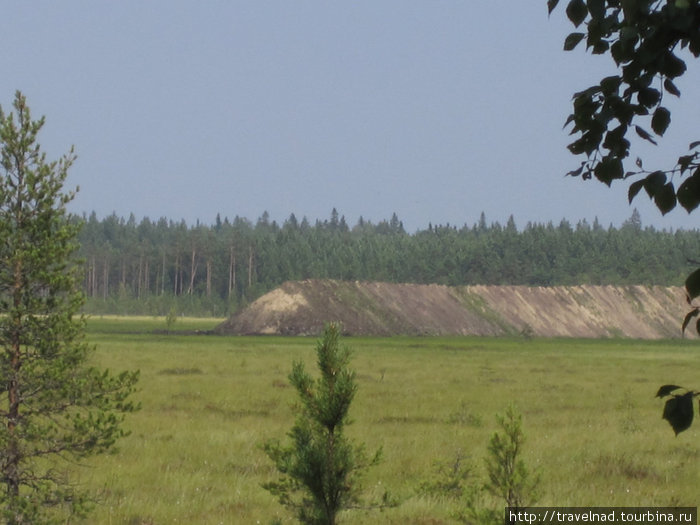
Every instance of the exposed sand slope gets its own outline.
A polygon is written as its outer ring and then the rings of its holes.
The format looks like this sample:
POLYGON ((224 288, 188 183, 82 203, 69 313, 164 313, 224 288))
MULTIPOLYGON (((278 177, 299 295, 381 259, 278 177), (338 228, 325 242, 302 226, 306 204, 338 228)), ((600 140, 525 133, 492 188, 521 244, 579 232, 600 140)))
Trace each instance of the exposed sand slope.
POLYGON ((489 286, 449 287, 445 286, 321 280, 305 280, 285 283, 257 300, 217 328, 220 333, 251 334, 318 335, 327 321, 341 321, 347 335, 501 335, 526 332, 539 336, 660 338, 680 337, 680 324, 688 309, 682 288, 630 286, 583 286, 561 287, 489 286))

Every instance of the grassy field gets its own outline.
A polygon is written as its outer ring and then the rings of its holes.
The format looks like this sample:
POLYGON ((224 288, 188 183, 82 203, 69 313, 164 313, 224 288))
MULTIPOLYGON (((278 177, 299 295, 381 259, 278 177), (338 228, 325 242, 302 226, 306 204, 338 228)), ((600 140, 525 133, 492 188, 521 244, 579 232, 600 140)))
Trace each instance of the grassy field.
MULTIPOLYGON (((481 477, 488 439, 497 428, 495 416, 513 402, 523 415, 526 463, 542 475, 540 506, 697 506, 700 481, 700 421, 676 438, 661 416, 663 401, 654 398, 657 387, 668 382, 700 388, 700 349, 697 342, 667 341, 662 342, 463 338, 347 338, 343 340, 353 351, 352 366, 358 373, 359 390, 351 410, 349 434, 372 450, 383 446, 384 461, 366 475, 368 494, 381 494, 386 487, 401 503, 398 507, 381 512, 352 511, 343 515, 343 523, 448 524, 462 502, 419 492, 420 483, 435 477, 436 463, 467 455, 481 477)), ((132 435, 122 440, 116 453, 95 458, 89 466, 76 467, 74 479, 95 489, 101 500, 86 524, 209 524, 293 522, 285 510, 260 485, 277 475, 259 446, 268 439, 285 437, 292 424, 295 393, 286 379, 294 360, 303 360, 315 375, 315 338, 231 337, 153 333, 166 327, 162 318, 94 318, 89 323, 89 339, 97 345, 97 364, 114 370, 141 369, 139 397, 143 409, 126 421, 132 435)), ((210 330, 218 321, 179 319, 174 330, 210 330)))

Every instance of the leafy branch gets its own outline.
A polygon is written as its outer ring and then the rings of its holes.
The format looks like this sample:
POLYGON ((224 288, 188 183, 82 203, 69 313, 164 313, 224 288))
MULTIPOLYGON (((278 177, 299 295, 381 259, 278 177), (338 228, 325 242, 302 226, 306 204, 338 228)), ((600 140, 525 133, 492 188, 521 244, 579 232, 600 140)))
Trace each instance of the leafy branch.
MULTIPOLYGON (((680 204, 689 214, 700 205, 700 141, 690 142, 688 154, 679 156, 674 168, 646 171, 640 158, 635 161, 636 169, 625 170, 625 161, 630 155, 631 141, 627 138, 633 134, 654 145, 658 145, 657 139, 665 134, 671 122, 671 112, 663 103, 665 93, 679 98, 681 93, 674 81, 686 72, 686 62, 677 55, 681 51, 686 51, 696 58, 700 55, 700 0, 569 0, 565 13, 575 27, 586 30, 570 33, 564 40, 564 51, 572 51, 585 39, 587 50, 594 54, 610 54, 620 74, 605 77, 598 84, 573 94, 573 112, 567 119, 564 127, 572 126, 570 134, 577 137, 568 147, 572 154, 586 156, 577 169, 570 171, 567 175, 590 179, 594 177, 609 186, 616 179, 640 178, 630 185, 627 196, 630 204, 643 188, 663 215, 680 204)), ((662 385, 656 397, 671 396, 665 404, 663 418, 669 421, 676 434, 690 427, 693 419, 693 398, 699 394, 689 390, 680 395, 672 393, 682 387, 675 385, 662 385)), ((700 268, 687 277, 685 284, 687 302, 692 308, 681 323, 683 334, 693 319, 700 315, 700 306, 693 304, 693 300, 700 295, 700 268)), ((547 0, 549 14, 559 5, 559 0, 547 0)), ((700 318, 695 327, 700 334, 700 318)))
POLYGON ((663 398, 667 396, 671 396, 665 403, 663 414, 663 419, 667 420, 672 427, 676 435, 690 427, 694 418, 693 401, 694 397, 700 395, 700 393, 689 390, 682 394, 671 394, 676 390, 685 388, 677 385, 663 385, 657 392, 656 397, 663 398))
MULTIPOLYGON (((679 98, 681 93, 674 81, 687 70, 686 62, 677 55, 684 49, 697 58, 700 54, 700 6, 697 0, 643 0, 632 2, 617 0, 569 0, 566 9, 566 15, 578 31, 569 34, 564 41, 564 50, 571 51, 585 40, 587 50, 594 54, 609 54, 618 68, 619 74, 605 77, 598 84, 573 94, 573 112, 566 120, 565 127, 570 126, 575 139, 567 148, 574 154, 587 156, 576 169, 567 174, 589 180, 594 177, 609 186, 614 180, 643 175, 647 176, 631 184, 629 192, 630 203, 643 187, 662 214, 666 214, 679 204, 689 212, 700 206, 700 156, 696 149, 700 141, 690 143, 688 154, 679 156, 674 168, 648 172, 643 170, 640 159, 635 160, 638 170, 625 170, 625 161, 630 155, 631 144, 629 137, 636 136, 655 145, 671 124, 671 111, 663 105, 665 93, 679 98), (685 180, 679 181, 675 175, 686 176, 685 180)), ((560 0, 547 0, 550 15, 560 0)))
MULTIPOLYGON (((688 304, 692 307, 691 311, 686 315, 682 324, 682 333, 684 334, 686 329, 692 320, 700 314, 700 305, 694 304, 692 301, 700 295, 700 269, 697 269, 687 277, 685 282, 686 300, 688 304)), ((696 322, 696 330, 699 335, 700 333, 700 318, 696 322)))

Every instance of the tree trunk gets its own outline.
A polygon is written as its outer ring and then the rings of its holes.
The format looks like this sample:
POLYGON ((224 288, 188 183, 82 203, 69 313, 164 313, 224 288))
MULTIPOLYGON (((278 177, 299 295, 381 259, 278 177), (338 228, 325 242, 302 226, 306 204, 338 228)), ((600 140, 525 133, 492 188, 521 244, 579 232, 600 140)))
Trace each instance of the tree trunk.
POLYGON ((211 284, 212 264, 211 259, 208 258, 206 262, 206 295, 208 298, 211 297, 211 290, 212 286, 211 284))
POLYGON ((234 247, 235 246, 231 245, 230 250, 229 274, 228 291, 228 299, 230 300, 233 293, 235 289, 236 271, 236 261, 234 247))
POLYGON ((94 254, 90 260, 87 266, 86 277, 87 280, 86 285, 86 295, 89 297, 95 297, 97 294, 96 262, 94 254))
POLYGON ((196 252, 194 248, 192 249, 191 264, 190 283, 187 292, 189 296, 193 293, 194 285, 195 278, 197 269, 196 252))
POLYGON ((103 299, 106 301, 109 291, 109 265, 108 258, 106 255, 105 258, 103 268, 103 299))
POLYGON ((164 249, 163 252, 162 262, 161 275, 161 288, 160 295, 164 295, 165 285, 165 281, 166 259, 166 254, 164 249))
POLYGON ((97 274, 97 266, 96 259, 93 255, 92 268, 92 286, 93 288, 92 293, 93 291, 92 296, 95 297, 97 296, 99 292, 99 288, 97 274))
POLYGON ((253 262, 253 259, 254 255, 252 246, 249 247, 248 269, 248 287, 249 289, 252 285, 253 262))
POLYGON ((179 252, 176 256, 175 261, 174 270, 174 288, 173 293, 176 297, 178 294, 178 278, 180 270, 180 259, 179 252))
POLYGON ((20 468, 21 452, 19 446, 19 439, 17 435, 17 427, 20 417, 20 406, 21 400, 19 378, 22 363, 21 348, 22 320, 20 312, 22 297, 22 280, 23 274, 21 261, 17 260, 15 264, 13 294, 12 330, 10 336, 10 365, 9 376, 7 385, 8 399, 7 426, 8 433, 7 440, 6 457, 2 471, 7 488, 7 496, 11 498, 18 498, 20 486, 20 468))
POLYGON ((139 258, 138 268, 137 281, 136 291, 137 299, 140 299, 141 295, 142 287, 142 274, 143 258, 141 255, 139 258))

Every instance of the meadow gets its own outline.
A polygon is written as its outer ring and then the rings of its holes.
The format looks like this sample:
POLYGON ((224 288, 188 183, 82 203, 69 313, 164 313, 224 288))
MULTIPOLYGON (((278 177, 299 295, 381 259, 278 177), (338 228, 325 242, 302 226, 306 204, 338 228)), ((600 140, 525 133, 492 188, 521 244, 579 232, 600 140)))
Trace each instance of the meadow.
MULTIPOLYGON (((349 337, 342 340, 353 352, 351 367, 356 371, 359 388, 351 410, 352 425, 346 431, 355 441, 365 443, 369 451, 383 447, 383 462, 368 472, 363 481, 370 497, 389 491, 399 505, 383 511, 352 510, 343 514, 341 523, 450 524, 463 504, 461 500, 419 490, 423 483, 439 478, 438 467, 462 459, 472 464, 475 479, 484 478, 483 465, 489 438, 498 429, 495 415, 513 404, 523 416, 525 462, 542 476, 540 506, 697 506, 700 481, 700 421, 677 437, 662 417, 663 401, 653 398, 659 386, 668 383, 700 388, 700 349, 697 341, 663 341, 496 338, 365 338, 349 337)), ((119 442, 117 450, 73 469, 74 480, 95 490, 99 501, 86 524, 268 524, 278 518, 283 524, 295 521, 260 484, 278 477, 260 445, 269 439, 284 439, 294 420, 295 392, 287 380, 293 361, 301 359, 315 376, 315 338, 191 335, 194 330, 207 331, 217 324, 217 319, 179 319, 168 335, 162 318, 90 318, 87 337, 96 345, 95 364, 115 370, 141 369, 138 398, 143 408, 125 421, 131 434, 119 442)))

